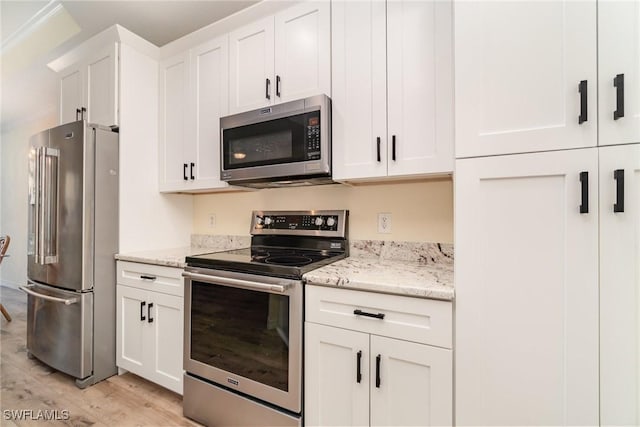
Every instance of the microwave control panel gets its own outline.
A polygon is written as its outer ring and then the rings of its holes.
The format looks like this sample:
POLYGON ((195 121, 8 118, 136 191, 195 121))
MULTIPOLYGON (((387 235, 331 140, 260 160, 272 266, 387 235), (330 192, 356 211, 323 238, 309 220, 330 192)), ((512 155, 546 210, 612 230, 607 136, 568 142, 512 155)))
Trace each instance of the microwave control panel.
POLYGON ((317 113, 313 115, 307 116, 306 133, 306 160, 317 160, 321 158, 320 147, 320 121, 319 114, 317 113))

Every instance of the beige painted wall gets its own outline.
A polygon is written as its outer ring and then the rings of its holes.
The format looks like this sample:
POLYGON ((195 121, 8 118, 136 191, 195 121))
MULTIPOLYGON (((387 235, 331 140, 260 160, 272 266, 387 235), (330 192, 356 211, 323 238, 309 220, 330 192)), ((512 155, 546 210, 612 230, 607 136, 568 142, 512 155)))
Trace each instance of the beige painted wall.
POLYGON ((194 234, 240 235, 248 235, 252 210, 271 210, 350 209, 350 239, 365 239, 438 242, 443 243, 453 243, 453 187, 451 179, 438 179, 425 181, 406 183, 401 182, 353 186, 335 185, 261 190, 253 192, 242 192, 211 194, 194 196, 194 234), (380 212, 392 213, 392 234, 378 234, 377 229, 377 215, 380 212), (209 214, 216 214, 216 224, 213 228, 208 225, 209 214))
POLYGON ((0 139, 2 150, 0 160, 1 165, 0 178, 1 193, 0 204, 0 234, 6 234, 12 238, 8 250, 10 257, 5 259, 0 266, 0 281, 2 285, 13 287, 26 284, 27 272, 27 230, 28 160, 28 144, 30 136, 57 124, 55 115, 51 115, 16 127, 10 130, 3 130, 0 139))

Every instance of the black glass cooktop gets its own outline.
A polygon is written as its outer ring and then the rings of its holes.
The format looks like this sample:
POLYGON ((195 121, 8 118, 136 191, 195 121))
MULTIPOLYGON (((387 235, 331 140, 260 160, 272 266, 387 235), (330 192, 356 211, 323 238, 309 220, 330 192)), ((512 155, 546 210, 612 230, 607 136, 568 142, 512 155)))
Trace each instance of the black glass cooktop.
POLYGON ((263 274, 273 276, 300 279, 304 273, 344 258, 346 254, 342 251, 312 250, 308 249, 254 246, 250 248, 208 253, 186 257, 186 264, 191 267, 199 267, 247 273, 263 274))

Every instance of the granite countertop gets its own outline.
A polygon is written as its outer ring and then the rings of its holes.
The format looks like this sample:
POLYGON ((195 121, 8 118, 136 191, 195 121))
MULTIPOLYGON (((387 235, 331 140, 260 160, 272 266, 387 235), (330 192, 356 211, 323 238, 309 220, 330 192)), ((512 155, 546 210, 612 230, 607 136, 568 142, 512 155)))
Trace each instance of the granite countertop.
POLYGON ((208 252, 212 251, 208 249, 199 247, 180 247, 178 248, 174 248, 123 253, 116 254, 115 257, 117 260, 134 262, 181 268, 186 267, 185 258, 189 256, 208 252))
MULTIPOLYGON (((368 241, 352 241, 350 247, 351 256, 347 258, 304 274, 303 278, 307 284, 338 287, 359 290, 451 301, 454 297, 453 262, 453 245, 433 243, 368 241)), ((246 247, 250 246, 250 238, 243 236, 219 236, 193 235, 191 241, 191 246, 116 254, 115 258, 119 260, 181 268, 186 266, 185 260, 187 256, 246 247)))
POLYGON ((158 249, 142 251, 119 253, 114 256, 118 260, 143 263, 164 266, 183 268, 186 267, 185 258, 189 256, 207 253, 250 247, 250 237, 246 236, 228 236, 206 235, 191 235, 191 246, 163 249, 158 249))
POLYGON ((363 251, 356 248, 351 250, 352 256, 342 260, 306 273, 303 277, 308 284, 343 288, 449 301, 454 300, 453 260, 452 247, 435 244, 410 247, 401 247, 395 244, 389 245, 385 250, 384 243, 381 249, 363 251), (392 256, 400 252, 402 256, 392 256))

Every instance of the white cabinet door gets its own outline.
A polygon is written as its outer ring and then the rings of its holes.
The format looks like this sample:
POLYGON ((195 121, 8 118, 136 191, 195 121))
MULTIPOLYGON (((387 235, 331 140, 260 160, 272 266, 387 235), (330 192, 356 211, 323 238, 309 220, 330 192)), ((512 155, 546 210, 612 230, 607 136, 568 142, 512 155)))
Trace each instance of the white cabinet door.
POLYGON ((640 214, 640 144, 600 148, 600 337, 601 425, 640 425, 640 214))
POLYGON ((371 385, 371 426, 441 426, 452 425, 453 417, 453 378, 452 351, 435 347, 373 335, 371 335, 371 385))
POLYGON ((86 61, 86 98, 83 105, 87 108, 86 119, 89 123, 95 123, 107 126, 116 126, 119 124, 118 117, 118 87, 117 83, 118 79, 118 43, 112 43, 103 49, 92 53, 92 56, 86 61))
POLYGON ((339 180, 387 176, 386 83, 386 22, 385 3, 377 0, 370 1, 337 1, 332 3, 332 128, 333 178, 339 180))
POLYGON ((456 386, 456 424, 461 425, 598 425, 598 172, 597 148, 459 160, 456 164, 455 218, 456 232, 456 386), (581 172, 588 172, 588 186, 582 198, 581 172), (580 213, 580 205, 588 206, 588 213, 580 213))
POLYGON ((331 95, 331 86, 330 7, 330 3, 325 0, 320 2, 305 2, 282 11, 275 16, 275 102, 284 102, 322 93, 331 95))
POLYGON ((579 1, 564 0, 560 1, 455 1, 455 135, 456 157, 467 157, 595 146, 597 142, 596 61, 596 0, 579 1), (586 81, 586 111, 581 108, 580 81, 586 81), (580 124, 581 109, 587 120, 580 124))
POLYGON ((389 176, 450 172, 453 168, 453 115, 452 30, 451 1, 387 1, 388 138, 388 172, 389 176))
POLYGON ((369 426, 369 334, 305 322, 305 424, 309 426, 369 426), (358 362, 361 369, 358 377, 358 362))
POLYGON ((599 100, 599 145, 609 145, 640 142, 640 2, 636 1, 598 1, 598 40, 599 100))
POLYGON ((188 131, 189 139, 195 141, 195 157, 191 161, 195 163, 195 187, 208 189, 229 187, 225 182, 220 181, 220 133, 219 118, 228 114, 228 95, 229 91, 228 82, 228 35, 224 35, 201 45, 190 51, 191 75, 190 106, 196 110, 190 115, 190 119, 188 131))
POLYGON ((117 361, 116 359, 117 366, 138 374, 144 375, 146 368, 146 353, 149 345, 148 338, 148 334, 145 334, 147 309, 146 292, 142 290, 118 285, 117 288, 117 361))
POLYGON ((153 346, 150 353, 150 379, 155 382, 182 395, 183 361, 183 298, 149 291, 148 297, 149 301, 148 319, 149 331, 153 341, 153 346))
POLYGON ((230 62, 230 75, 229 112, 234 113, 254 109, 273 103, 275 95, 275 84, 273 80, 274 66, 274 19, 272 15, 262 20, 253 23, 231 32, 229 36, 230 62))
POLYGON ((65 70, 60 73, 60 113, 59 118, 60 124, 72 122, 80 119, 80 114, 76 111, 82 107, 84 98, 83 92, 84 82, 84 76, 82 67, 78 64, 65 70))
POLYGON ((159 138, 160 178, 160 191, 180 190, 187 187, 190 176, 190 159, 193 159, 193 141, 187 141, 185 134, 187 115, 187 105, 189 81, 189 59, 188 52, 164 60, 160 62, 159 89, 159 121, 160 125, 159 138))

